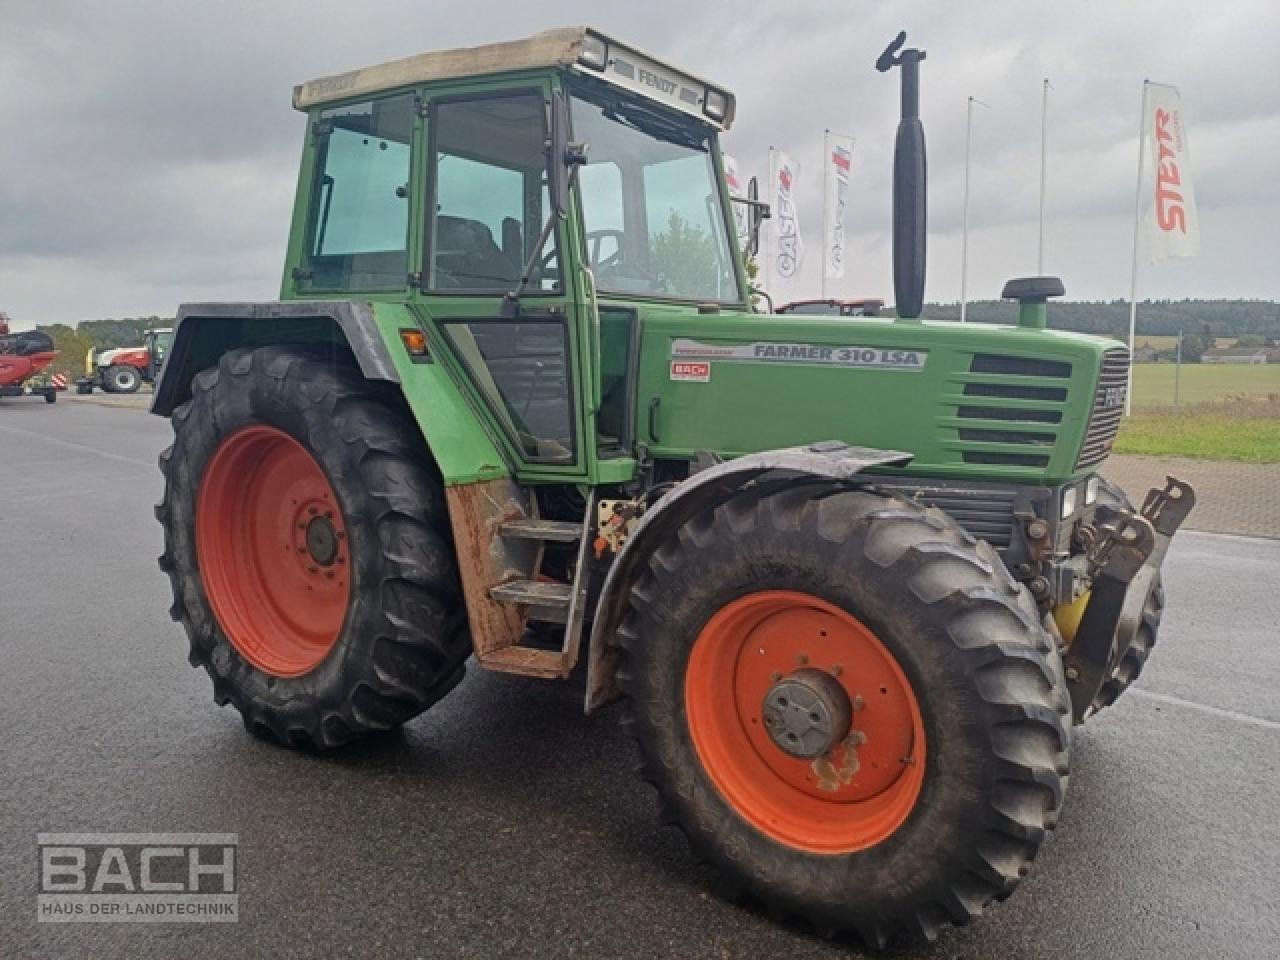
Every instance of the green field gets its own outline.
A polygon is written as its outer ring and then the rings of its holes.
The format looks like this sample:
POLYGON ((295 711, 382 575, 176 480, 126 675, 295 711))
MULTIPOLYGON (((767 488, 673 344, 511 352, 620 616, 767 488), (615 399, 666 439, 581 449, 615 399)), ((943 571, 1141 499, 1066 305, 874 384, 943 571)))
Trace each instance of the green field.
MULTIPOLYGON (((1180 369, 1180 401, 1183 406, 1217 402, 1236 397, 1265 398, 1274 395, 1280 396, 1280 364, 1251 365, 1235 364, 1183 364, 1180 369)), ((1133 404, 1136 409, 1165 408, 1173 406, 1175 372, 1178 368, 1173 364, 1134 364, 1133 404)))

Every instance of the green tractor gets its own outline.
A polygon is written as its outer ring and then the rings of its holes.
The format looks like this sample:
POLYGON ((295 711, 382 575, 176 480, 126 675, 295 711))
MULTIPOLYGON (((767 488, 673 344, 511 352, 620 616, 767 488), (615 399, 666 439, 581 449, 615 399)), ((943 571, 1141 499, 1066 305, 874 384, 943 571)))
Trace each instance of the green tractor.
POLYGON ((1173 479, 1136 510, 1095 472, 1110 450, 1125 399, 1128 353, 1114 341, 1046 329, 1046 298, 1063 292, 1056 278, 1012 280, 1004 294, 1021 301, 1017 325, 949 324, 923 320, 924 146, 917 112, 919 51, 891 43, 879 68, 902 67, 903 115, 895 154, 895 318, 780 316, 753 311, 717 140, 735 118, 731 93, 593 29, 571 28, 478 48, 435 52, 308 82, 293 91, 308 120, 280 301, 183 305, 152 411, 172 419, 174 442, 162 455, 164 556, 193 663, 209 671, 216 702, 233 704, 250 730, 299 748, 329 748, 411 721, 459 683, 469 656, 478 668, 562 681, 585 663, 585 710, 619 700, 663 810, 733 889, 829 934, 852 930, 874 947, 966 922, 1014 889, 1057 820, 1067 783, 1071 728, 1111 702, 1137 675, 1155 639, 1162 603, 1158 567, 1194 493, 1173 479))

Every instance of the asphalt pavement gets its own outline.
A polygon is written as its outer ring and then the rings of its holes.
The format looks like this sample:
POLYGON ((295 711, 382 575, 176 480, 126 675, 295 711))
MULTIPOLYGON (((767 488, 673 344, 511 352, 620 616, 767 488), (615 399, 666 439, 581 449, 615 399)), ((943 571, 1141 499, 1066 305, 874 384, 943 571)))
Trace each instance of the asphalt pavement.
MULTIPOLYGON (((162 540, 150 508, 161 492, 154 456, 167 442, 170 426, 138 409, 85 402, 0 402, 0 953, 2 957, 673 957, 845 957, 858 954, 855 943, 829 943, 717 898, 677 832, 657 826, 655 797, 633 775, 637 756, 612 710, 584 718, 580 686, 494 675, 475 669, 445 701, 398 733, 324 757, 291 752, 248 736, 233 711, 214 706, 207 676, 188 667, 183 632, 168 619, 169 585, 154 563, 162 540), (37 923, 38 831, 232 832, 239 835, 240 920, 235 924, 37 923)), ((1159 646, 1137 689, 1077 733, 1066 805, 1059 829, 1016 894, 975 923, 906 958, 1280 958, 1280 691, 1280 541, 1187 532, 1178 536, 1165 566, 1168 604, 1159 646)))

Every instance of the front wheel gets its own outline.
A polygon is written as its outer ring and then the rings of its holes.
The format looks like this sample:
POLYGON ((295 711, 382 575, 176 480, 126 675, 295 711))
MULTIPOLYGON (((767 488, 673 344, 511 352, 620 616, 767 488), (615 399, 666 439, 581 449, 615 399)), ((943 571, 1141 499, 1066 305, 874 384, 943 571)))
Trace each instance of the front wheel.
POLYGON ((942 925, 964 923, 1015 888, 1057 818, 1066 785, 1071 715, 1056 650, 1025 590, 1013 581, 989 545, 975 541, 939 511, 856 491, 821 491, 809 487, 765 496, 745 493, 686 525, 652 554, 647 573, 632 588, 629 614, 619 635, 625 656, 619 675, 648 778, 658 788, 664 819, 679 826, 727 880, 726 889, 752 893, 777 912, 805 917, 821 932, 855 931, 874 948, 904 936, 932 938, 942 925))
POLYGON ((218 703, 233 703, 249 729, 298 746, 334 747, 366 733, 391 728, 421 713, 460 681, 470 648, 439 474, 427 455, 418 428, 355 371, 298 346, 233 350, 193 379, 191 401, 173 412, 174 444, 159 458, 167 488, 156 513, 166 532, 161 567, 169 573, 175 601, 171 612, 189 634, 191 663, 209 671, 218 703))
POLYGON ((130 394, 138 391, 142 382, 140 373, 136 368, 125 364, 111 366, 107 371, 103 381, 104 389, 114 393, 130 394))

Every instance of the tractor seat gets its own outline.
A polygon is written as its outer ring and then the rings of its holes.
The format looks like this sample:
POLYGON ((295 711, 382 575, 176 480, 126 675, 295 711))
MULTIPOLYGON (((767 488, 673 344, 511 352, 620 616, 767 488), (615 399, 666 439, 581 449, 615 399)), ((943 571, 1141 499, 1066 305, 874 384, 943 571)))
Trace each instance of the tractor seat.
POLYGON ((489 290, 508 288, 518 281, 519 267, 512 262, 497 245, 489 228, 480 221, 441 214, 436 221, 434 263, 438 277, 443 281, 442 285, 454 288, 489 290))

